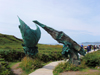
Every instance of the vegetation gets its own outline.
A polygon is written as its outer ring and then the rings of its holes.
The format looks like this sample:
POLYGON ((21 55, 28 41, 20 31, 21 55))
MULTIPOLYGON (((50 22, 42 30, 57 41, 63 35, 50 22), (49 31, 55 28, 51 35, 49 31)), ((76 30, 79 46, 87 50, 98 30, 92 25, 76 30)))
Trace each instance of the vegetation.
POLYGON ((16 36, 8 35, 0 34, 0 49, 6 50, 13 49, 17 49, 15 50, 21 49, 22 51, 22 46, 21 45, 23 41, 22 40, 15 37, 16 36))
MULTIPOLYGON (((0 34, 0 75, 13 75, 13 74, 10 68, 11 65, 17 62, 21 62, 20 67, 28 74, 33 71, 43 66, 47 63, 51 62, 52 61, 62 60, 63 58, 61 54, 62 49, 62 45, 52 45, 40 44, 36 45, 38 46, 38 52, 39 50, 38 54, 34 55, 36 56, 29 57, 25 56, 23 49, 24 48, 20 45, 24 42, 22 40, 10 35, 8 35, 0 34), (4 64, 2 63, 6 63, 6 65, 4 64)), ((69 71, 74 71, 87 69, 91 68, 100 69, 100 51, 95 52, 90 54, 88 54, 80 60, 83 61, 80 63, 82 64, 76 67, 77 66, 73 65, 68 63, 67 62, 59 64, 55 69, 53 73, 56 75, 60 73, 60 72, 69 71)))
POLYGON ((37 69, 38 68, 42 67, 45 64, 51 61, 62 60, 63 58, 61 54, 62 48, 62 46, 60 45, 52 45, 40 44, 36 45, 38 46, 38 54, 34 55, 36 56, 29 57, 25 56, 23 49, 21 45, 23 42, 22 40, 15 37, 11 35, 8 35, 0 34, 0 58, 2 61, 3 62, 7 61, 8 62, 10 66, 17 62, 21 62, 21 66, 20 66, 27 74, 37 69), (34 67, 31 66, 33 65, 34 67))
POLYGON ((59 73, 66 71, 77 71, 85 69, 87 69, 87 67, 84 63, 83 61, 79 66, 76 67, 75 65, 71 64, 67 63, 69 62, 64 62, 62 63, 61 63, 57 66, 56 67, 53 72, 54 74, 55 75, 59 75, 59 73))
MULTIPOLYGON (((14 50, 23 51, 23 47, 20 45, 23 43, 22 39, 17 38, 14 36, 10 35, 0 34, 0 50, 14 50)), ((38 46, 39 53, 42 53, 40 52, 44 53, 48 53, 54 51, 56 52, 57 50, 57 52, 62 50, 62 45, 53 45, 41 44, 36 45, 38 46)))
POLYGON ((21 61, 21 60, 25 55, 23 51, 13 50, 0 50, 0 52, 1 58, 2 58, 6 61, 12 62, 15 61, 21 61))
POLYGON ((93 68, 91 69, 96 69, 100 70, 100 50, 97 51, 92 53, 90 53, 88 54, 82 58, 81 59, 81 64, 80 65, 76 67, 75 65, 71 64, 67 63, 69 62, 61 63, 57 66, 56 67, 53 72, 55 74, 53 75, 57 75, 62 72, 67 71, 81 71, 85 69, 89 69, 93 68))
POLYGON ((33 71, 37 69, 37 68, 41 68, 43 66, 42 62, 38 59, 33 59, 29 57, 27 57, 27 56, 23 58, 21 62, 20 67, 28 74, 33 71))
POLYGON ((0 75, 14 75, 9 66, 7 62, 4 62, 0 63, 0 75))
POLYGON ((86 63, 84 64, 91 68, 93 68, 97 66, 100 66, 100 50, 97 51, 89 54, 87 54, 84 58, 83 56, 82 61, 83 61, 86 63))
POLYGON ((21 62, 23 62, 19 65, 22 65, 20 67, 28 74, 37 69, 37 68, 41 68, 42 67, 47 63, 52 61, 61 60, 64 58, 62 57, 61 53, 58 52, 54 53, 56 52, 52 53, 54 52, 46 54, 41 54, 39 53, 32 57, 27 57, 29 56, 24 57, 21 62))

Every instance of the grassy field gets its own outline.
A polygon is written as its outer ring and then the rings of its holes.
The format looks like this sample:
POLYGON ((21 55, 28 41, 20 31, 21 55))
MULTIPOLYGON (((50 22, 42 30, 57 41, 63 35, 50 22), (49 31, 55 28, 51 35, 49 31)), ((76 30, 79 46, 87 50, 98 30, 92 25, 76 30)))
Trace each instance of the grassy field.
MULTIPOLYGON (((21 45, 23 42, 23 40, 15 37, 15 36, 3 34, 0 34, 0 64, 5 63, 5 64, 8 63, 10 64, 5 67, 6 68, 7 66, 11 67, 17 63, 17 62, 21 62, 23 63, 21 67, 25 72, 24 71, 24 75, 29 73, 40 67, 41 67, 48 63, 52 61, 56 61, 57 60, 62 59, 61 50, 62 52, 62 45, 53 45, 41 44, 37 44, 38 48, 38 54, 35 56, 31 58, 27 58, 27 59, 26 61, 25 56, 23 48, 21 45), (34 65, 38 67, 32 67, 31 65, 35 66, 34 65)), ((4 75, 8 73, 7 70, 9 70, 9 74, 10 73, 10 69, 5 70, 7 71, 3 71, 3 70, 2 68, 1 73, 4 73, 1 75, 4 75)), ((4 67, 3 64, 2 67, 4 67)))
MULTIPOLYGON (((12 49, 17 50, 23 50, 23 47, 21 45, 23 42, 23 40, 15 37, 15 36, 10 35, 0 34, 0 50, 14 50, 12 49)), ((63 50, 62 49, 62 45, 51 45, 41 44, 36 45, 38 46, 38 49, 40 53, 43 51, 43 53, 47 53, 51 51, 56 51, 54 52, 59 51, 63 50)))
MULTIPOLYGON (((1 70, 0 72, 4 74, 1 75, 5 75, 9 72, 11 74, 13 73, 10 70, 10 68, 7 68, 8 66, 11 67, 17 63, 17 62, 21 62, 22 63, 20 67, 21 68, 23 69, 24 73, 24 75, 26 74, 27 75, 37 69, 43 66, 48 63, 53 61, 62 60, 63 58, 61 54, 62 49, 62 45, 54 45, 40 44, 36 45, 38 46, 38 54, 37 54, 34 56, 30 58, 30 57, 25 56, 23 49, 24 48, 20 45, 23 43, 23 40, 15 37, 15 36, 10 35, 0 34, 0 65, 2 65, 2 68, 0 68, 1 70), (6 67, 5 64, 8 64, 6 67), (2 62, 3 64, 3 65, 1 64, 2 62), (6 70, 6 71, 3 70, 7 69, 6 70)), ((79 70, 84 70, 84 68, 87 69, 87 65, 89 67, 91 67, 91 65, 95 67, 94 68, 98 67, 99 65, 100 67, 100 51, 97 52, 92 54, 89 54, 88 56, 88 54, 84 57, 86 58, 83 58, 85 62, 86 63, 82 62, 83 64, 81 66, 77 67, 73 65, 69 65, 68 63, 62 64, 61 63, 59 67, 59 65, 55 68, 54 73, 56 75, 55 73, 57 72, 58 74, 67 70, 69 70, 69 71, 73 69, 75 71, 81 69, 79 70), (94 66, 93 64, 93 63, 96 64, 98 64, 94 66), (92 57, 94 58, 91 58, 92 57)))
POLYGON ((22 48, 21 44, 23 43, 22 39, 19 39, 14 36, 10 35, 0 34, 0 49, 6 50, 11 49, 17 49, 15 50, 20 49, 22 50, 22 48))
MULTIPOLYGON (((92 53, 89 53, 85 55, 85 56, 81 58, 81 64, 76 67, 75 65, 71 64, 70 64, 67 62, 61 63, 58 65, 56 67, 53 72, 55 74, 53 75, 58 75, 63 72, 66 72, 67 75, 67 72, 71 71, 69 72, 76 71, 82 71, 80 72, 86 71, 89 73, 87 74, 86 75, 100 75, 100 50, 97 51, 92 53), (90 74, 88 71, 91 70, 92 71, 93 70, 97 70, 98 72, 90 74)), ((86 74, 75 74, 78 75, 84 75, 86 74)), ((69 74, 68 73, 68 75, 69 75, 69 74)))

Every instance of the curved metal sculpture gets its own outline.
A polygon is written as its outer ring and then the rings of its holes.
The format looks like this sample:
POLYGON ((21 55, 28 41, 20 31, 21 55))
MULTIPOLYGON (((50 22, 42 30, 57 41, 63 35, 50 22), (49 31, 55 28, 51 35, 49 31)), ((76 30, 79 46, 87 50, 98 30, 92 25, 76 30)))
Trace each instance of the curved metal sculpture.
POLYGON ((41 32, 38 26, 36 24, 37 29, 35 30, 32 29, 28 26, 18 17, 19 19, 20 25, 19 26, 20 32, 21 32, 24 43, 23 45, 22 43, 22 45, 24 49, 25 54, 28 54, 29 56, 34 55, 37 53, 38 53, 38 47, 36 47, 37 44, 41 36, 41 32))
POLYGON ((60 43, 64 44, 62 50, 62 55, 67 58, 69 54, 69 62, 74 64, 78 65, 80 62, 78 54, 79 52, 81 55, 85 55, 86 53, 83 48, 82 49, 80 45, 79 45, 74 41, 67 35, 63 32, 62 31, 58 31, 41 23, 37 21, 32 21, 37 24, 49 33, 54 39, 60 43))

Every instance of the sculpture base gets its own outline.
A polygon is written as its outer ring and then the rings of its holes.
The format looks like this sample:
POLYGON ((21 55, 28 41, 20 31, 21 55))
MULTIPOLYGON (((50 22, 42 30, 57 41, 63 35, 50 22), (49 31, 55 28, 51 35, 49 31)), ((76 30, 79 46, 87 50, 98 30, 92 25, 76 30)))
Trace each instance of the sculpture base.
POLYGON ((23 48, 26 56, 27 55, 32 56, 37 54, 38 52, 38 47, 34 46, 36 47, 29 47, 23 46, 23 48))
POLYGON ((77 51, 73 49, 70 49, 69 46, 64 46, 62 50, 62 54, 65 58, 69 58, 69 63, 73 64, 77 66, 78 65, 80 65, 80 61, 79 56, 77 51))
POLYGON ((77 60, 73 59, 72 64, 76 65, 76 66, 80 65, 80 60, 75 59, 77 60))

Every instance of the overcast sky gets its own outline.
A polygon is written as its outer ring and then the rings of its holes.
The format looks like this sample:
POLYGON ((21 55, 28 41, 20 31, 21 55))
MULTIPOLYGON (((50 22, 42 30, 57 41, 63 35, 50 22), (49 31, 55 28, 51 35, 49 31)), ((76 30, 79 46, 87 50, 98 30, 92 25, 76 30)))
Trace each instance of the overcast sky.
MULTIPOLYGON (((31 28, 35 30, 36 28, 35 24, 31 21, 36 20, 37 20, 42 23, 53 28, 57 30, 62 31, 64 32, 74 40, 79 43, 84 42, 100 42, 100 0, 0 0, 0 33, 4 34, 13 35, 19 38, 22 38, 21 35, 20 31, 18 27, 19 23, 20 25, 17 15, 31 28)), ((58 44, 47 32, 40 27, 42 35, 41 34, 41 38, 39 42, 39 43, 48 44, 58 44)))

